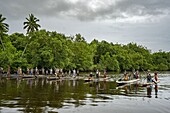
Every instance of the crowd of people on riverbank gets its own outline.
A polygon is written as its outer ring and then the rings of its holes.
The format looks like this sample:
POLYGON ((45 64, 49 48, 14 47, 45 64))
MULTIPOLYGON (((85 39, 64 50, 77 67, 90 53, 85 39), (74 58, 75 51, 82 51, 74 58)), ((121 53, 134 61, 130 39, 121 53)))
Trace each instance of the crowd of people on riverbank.
MULTIPOLYGON (((61 75, 59 76, 69 75, 75 77, 79 75, 79 70, 73 69, 74 70, 63 71, 63 69, 59 68, 54 68, 46 69, 42 67, 41 69, 38 69, 36 66, 35 69, 31 68, 27 68, 27 69, 24 73, 21 67, 17 67, 19 68, 16 71, 16 75, 21 75, 19 76, 24 75, 61 75)), ((123 80, 126 81, 134 79, 139 79, 139 72, 138 70, 134 71, 133 69, 132 73, 129 73, 125 71, 124 73, 123 80)), ((146 76, 147 82, 153 82, 158 81, 158 74, 156 70, 154 73, 154 80, 153 80, 149 69, 147 72, 144 72, 148 75, 146 76)), ((92 80, 95 76, 95 78, 99 78, 101 76, 101 72, 97 69, 95 74, 92 73, 94 72, 90 72, 89 76, 89 80, 92 80)), ((4 72, 3 68, 1 66, 0 68, 0 74, 1 76, 4 72)), ((107 76, 106 70, 104 70, 103 73, 103 77, 106 78, 107 76)), ((9 75, 10 75, 10 66, 6 74, 9 75)))
MULTIPOLYGON (((20 67, 18 67, 18 68, 14 73, 14 74, 22 76, 23 75, 56 75, 58 74, 62 76, 67 75, 73 76, 74 77, 79 75, 79 70, 74 69, 72 70, 67 70, 67 71, 60 68, 54 68, 46 69, 42 67, 41 69, 36 68, 38 67, 32 68, 27 68, 25 72, 25 70, 23 71, 24 70, 20 67)), ((4 74, 6 75, 10 75, 10 67, 7 72, 4 71, 2 67, 0 67, 0 75, 4 74)))
MULTIPOLYGON (((98 79, 99 79, 100 76, 101 78, 101 72, 97 69, 95 74, 92 73, 94 72, 90 72, 89 77, 88 79, 91 80, 95 79, 94 78, 94 77, 98 79)), ((107 76, 106 70, 104 70, 103 73, 103 77, 106 78, 107 76)))

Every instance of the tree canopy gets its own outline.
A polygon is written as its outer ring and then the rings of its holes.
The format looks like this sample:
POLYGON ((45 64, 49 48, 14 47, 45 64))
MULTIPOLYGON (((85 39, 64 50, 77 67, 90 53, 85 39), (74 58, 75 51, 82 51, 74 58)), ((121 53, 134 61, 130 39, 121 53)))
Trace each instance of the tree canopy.
POLYGON ((24 24, 24 29, 27 29, 27 34, 32 33, 30 32, 38 31, 38 28, 41 27, 39 24, 36 23, 40 20, 33 15, 34 14, 29 14, 29 18, 26 18, 27 22, 26 20, 23 24, 24 24))
POLYGON ((7 19, 1 15, 3 14, 0 14, 0 41, 2 45, 4 51, 5 49, 5 47, 3 43, 2 38, 4 33, 8 32, 9 27, 10 26, 6 23, 3 22, 7 19))
POLYGON ((116 43, 112 42, 103 41, 99 41, 96 39, 90 42, 87 42, 84 37, 79 34, 75 34, 75 36, 66 36, 65 34, 59 33, 55 31, 48 31, 44 29, 38 30, 41 25, 35 23, 39 21, 32 13, 28 18, 26 18, 27 22, 24 22, 24 28, 27 29, 27 34, 33 37, 28 40, 28 36, 21 33, 5 34, 8 29, 7 24, 3 24, 6 28, 1 28, 2 24, 5 19, 4 19, 1 14, 0 19, 0 23, 1 37, 3 37, 3 42, 6 49, 4 50, 1 41, 0 50, 0 66, 7 70, 9 63, 12 71, 15 71, 19 66, 26 70, 26 68, 34 68, 36 67, 41 68, 43 67, 47 69, 50 68, 61 68, 65 70, 76 69, 81 71, 98 70, 116 71, 133 70, 133 69, 144 70, 150 69, 151 70, 170 70, 170 52, 161 52, 161 51, 153 53, 145 47, 141 45, 134 43, 130 43, 126 45, 116 43), (23 56, 21 55, 25 49, 25 54, 23 56), (27 49, 24 48, 27 44, 27 49), (33 21, 33 23, 30 22, 33 21))

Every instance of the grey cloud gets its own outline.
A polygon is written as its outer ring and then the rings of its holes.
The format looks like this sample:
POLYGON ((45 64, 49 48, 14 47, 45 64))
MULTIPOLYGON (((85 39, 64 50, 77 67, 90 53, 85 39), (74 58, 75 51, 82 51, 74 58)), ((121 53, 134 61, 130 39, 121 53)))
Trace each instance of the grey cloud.
POLYGON ((117 7, 119 9, 122 11, 138 15, 147 15, 145 14, 154 15, 158 15, 162 13, 164 12, 162 11, 169 9, 170 7, 169 8, 170 4, 170 1, 168 0, 148 0, 150 1, 142 0, 128 0, 124 1, 118 2, 117 7), (138 11, 140 10, 141 12, 138 11))
POLYGON ((2 12, 4 14, 13 19, 23 18, 24 15, 24 17, 31 13, 35 14, 39 16, 51 16, 49 17, 57 16, 62 12, 68 11, 71 7, 72 5, 69 4, 65 1, 67 0, 56 0, 58 1, 52 0, 7 0, 3 1, 1 0, 0 3, 0 9, 2 12))
POLYGON ((125 43, 132 42, 136 42, 143 45, 148 47, 155 51, 162 49, 168 51, 170 50, 169 44, 170 42, 170 32, 168 31, 170 28, 169 24, 170 14, 170 0, 73 0, 56 0, 0 0, 0 14, 7 18, 6 22, 10 25, 9 33, 20 32, 22 33, 25 32, 22 25, 29 13, 33 13, 36 17, 40 19, 40 24, 43 29, 47 29, 50 31, 54 30, 68 35, 73 35, 77 33, 82 34, 90 42, 94 37, 100 40, 105 40, 113 42, 125 43), (139 18, 145 22, 141 24, 140 21, 134 21, 139 18), (160 21, 153 22, 156 18, 160 21))
POLYGON ((25 17, 26 16, 30 13, 32 13, 39 16, 62 17, 62 16, 69 17, 78 18, 76 19, 84 20, 107 19, 127 18, 124 14, 128 15, 129 16, 147 16, 145 15, 155 16, 166 15, 167 12, 169 14, 170 7, 169 9, 170 3, 170 1, 168 0, 123 0, 112 2, 107 3, 107 1, 103 0, 99 0, 104 4, 99 6, 97 5, 99 4, 93 4, 99 7, 96 11, 88 4, 92 1, 90 0, 84 0, 78 1, 74 3, 67 0, 1 0, 0 3, 0 9, 2 12, 2 14, 4 14, 8 16, 8 18, 16 19, 25 17))

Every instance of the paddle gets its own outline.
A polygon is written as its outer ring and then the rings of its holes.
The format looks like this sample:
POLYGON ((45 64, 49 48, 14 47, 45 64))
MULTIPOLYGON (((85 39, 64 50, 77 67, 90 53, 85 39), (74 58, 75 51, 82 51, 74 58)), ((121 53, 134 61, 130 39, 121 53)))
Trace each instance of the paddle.
MULTIPOLYGON (((147 76, 147 72, 142 68, 141 68, 144 73, 144 76, 146 74, 147 76)), ((143 80, 143 84, 144 82, 147 77, 148 76, 142 78, 145 78, 143 80)))
POLYGON ((122 76, 118 78, 118 81, 121 81, 124 76, 125 75, 120 75, 122 76))

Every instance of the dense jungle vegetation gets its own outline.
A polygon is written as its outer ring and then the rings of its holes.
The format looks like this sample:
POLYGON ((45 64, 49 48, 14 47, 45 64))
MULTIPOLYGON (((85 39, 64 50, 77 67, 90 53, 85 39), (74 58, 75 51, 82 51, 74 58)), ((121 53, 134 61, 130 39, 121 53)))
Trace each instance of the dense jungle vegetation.
POLYGON ((9 25, 3 21, 7 19, 0 14, 0 67, 2 67, 7 71, 9 65, 11 67, 11 71, 15 71, 19 67, 26 70, 26 68, 36 68, 34 67, 43 68, 41 67, 48 68, 55 68, 53 67, 61 68, 66 70, 73 69, 77 69, 81 71, 86 71, 99 69, 100 70, 115 71, 120 71, 136 69, 143 70, 160 70, 158 71, 170 70, 170 52, 165 52, 161 51, 153 53, 145 47, 132 42, 126 45, 124 45, 112 42, 108 42, 104 40, 103 41, 99 41, 96 39, 90 42, 87 42, 84 37, 79 34, 74 35, 76 36, 67 36, 61 33, 57 33, 56 31, 48 31, 44 29, 38 30, 41 26, 36 22, 40 21, 31 13, 24 23, 23 28, 28 32, 25 34, 19 33, 7 34, 9 29, 9 25))

